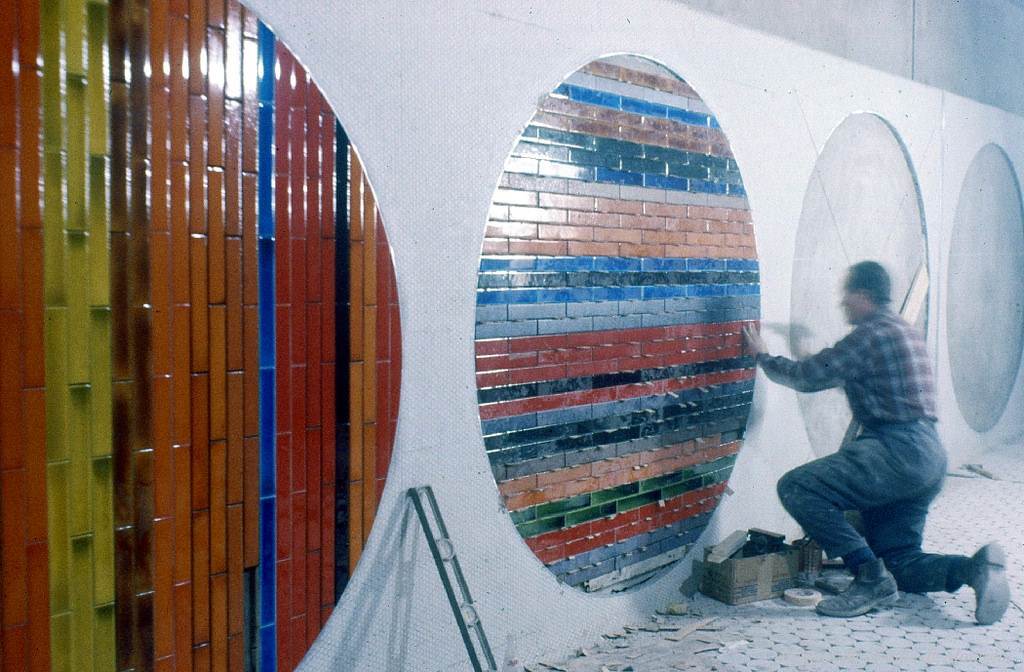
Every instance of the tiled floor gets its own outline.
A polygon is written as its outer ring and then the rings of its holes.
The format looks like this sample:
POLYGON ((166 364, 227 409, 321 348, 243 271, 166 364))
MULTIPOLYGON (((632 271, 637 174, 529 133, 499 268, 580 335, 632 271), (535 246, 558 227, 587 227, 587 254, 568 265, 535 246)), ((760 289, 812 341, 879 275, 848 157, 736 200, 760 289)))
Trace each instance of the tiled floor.
POLYGON ((656 672, 682 670, 927 670, 931 671, 1024 670, 1024 509, 1024 447, 991 452, 978 461, 993 479, 952 464, 944 490, 933 505, 926 532, 926 550, 970 554, 989 540, 998 540, 1006 551, 1012 602, 1000 623, 985 627, 974 624, 974 592, 966 587, 954 594, 903 594, 894 608, 851 619, 834 619, 818 616, 812 608, 792 606, 779 599, 732 607, 698 594, 685 603, 690 613, 680 616, 653 614, 650 621, 628 626, 581 650, 579 655, 564 661, 528 661, 528 671, 559 670, 570 672, 656 672))

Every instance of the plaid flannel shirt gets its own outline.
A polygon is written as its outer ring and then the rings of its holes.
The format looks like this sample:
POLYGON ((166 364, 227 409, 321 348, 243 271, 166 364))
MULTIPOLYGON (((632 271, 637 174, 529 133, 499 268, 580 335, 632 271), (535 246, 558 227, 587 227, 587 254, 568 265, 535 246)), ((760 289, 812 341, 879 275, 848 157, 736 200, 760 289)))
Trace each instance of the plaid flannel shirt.
POLYGON ((935 419, 935 384, 923 337, 918 330, 888 309, 880 308, 869 315, 851 332, 836 344, 800 361, 762 353, 756 358, 769 379, 802 392, 812 392, 834 387, 843 387, 855 420, 866 426, 888 423, 910 422, 921 419, 935 419))

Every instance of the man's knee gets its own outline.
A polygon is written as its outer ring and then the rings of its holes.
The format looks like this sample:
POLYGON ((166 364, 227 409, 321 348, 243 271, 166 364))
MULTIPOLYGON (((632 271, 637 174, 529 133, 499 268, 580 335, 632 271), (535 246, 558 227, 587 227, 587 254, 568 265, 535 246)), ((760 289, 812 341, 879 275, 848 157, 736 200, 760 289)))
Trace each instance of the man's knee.
POLYGON ((795 500, 799 497, 799 493, 803 488, 800 476, 800 469, 799 467, 786 473, 778 480, 776 490, 780 501, 785 509, 791 513, 795 507, 795 500))

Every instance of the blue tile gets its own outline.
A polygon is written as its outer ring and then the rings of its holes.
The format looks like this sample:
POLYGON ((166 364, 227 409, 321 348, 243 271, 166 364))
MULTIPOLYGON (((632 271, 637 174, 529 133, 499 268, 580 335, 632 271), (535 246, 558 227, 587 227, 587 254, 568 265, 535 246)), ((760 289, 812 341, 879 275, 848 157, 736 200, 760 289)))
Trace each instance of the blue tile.
POLYGON ((625 111, 640 114, 651 117, 664 118, 668 117, 668 107, 663 104, 654 103, 639 99, 623 97, 621 101, 621 109, 625 111))
POLYGON ((622 171, 598 167, 595 176, 596 181, 624 185, 643 186, 643 175, 630 173, 622 171))
POLYGON ((276 672, 276 627, 272 624, 261 626, 259 632, 259 668, 260 672, 276 672))
POLYGON ((705 127, 709 127, 711 120, 708 115, 694 111, 677 108, 669 108, 667 111, 667 116, 669 119, 690 125, 705 127))
POLYGON ((686 178, 664 175, 644 174, 644 186, 677 191, 689 191, 690 187, 690 180, 686 178))
POLYGON ((570 99, 579 102, 614 109, 621 109, 621 97, 617 95, 602 91, 571 85, 565 85, 567 90, 567 94, 570 99))

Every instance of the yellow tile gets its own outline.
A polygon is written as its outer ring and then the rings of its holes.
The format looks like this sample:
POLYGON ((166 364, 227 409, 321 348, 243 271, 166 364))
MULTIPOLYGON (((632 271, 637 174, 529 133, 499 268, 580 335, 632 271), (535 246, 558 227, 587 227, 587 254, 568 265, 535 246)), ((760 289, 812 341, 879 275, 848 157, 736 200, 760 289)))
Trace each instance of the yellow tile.
POLYGON ((69 419, 67 428, 70 463, 68 475, 70 513, 68 522, 70 534, 74 536, 90 532, 92 527, 91 498, 91 448, 89 444, 89 430, 91 407, 91 390, 84 386, 75 386, 70 389, 69 419))
POLYGON ((68 391, 66 386, 67 340, 67 309, 59 307, 46 307, 45 312, 45 327, 44 342, 46 377, 49 385, 46 394, 46 434, 47 456, 48 461, 68 459, 66 435, 68 408, 68 391))
POLYGON ((85 32, 84 28, 85 16, 84 4, 83 0, 64 0, 65 5, 66 61, 66 66, 69 73, 84 75, 85 71, 84 53, 83 48, 85 32))
POLYGON ((110 308, 104 306, 90 308, 89 364, 90 368, 89 377, 92 391, 90 429, 91 454, 95 457, 111 455, 113 450, 112 419, 112 404, 111 325, 110 308))
POLYGON ((95 608, 95 621, 94 670, 116 670, 116 632, 115 609, 113 603, 101 605, 95 608))
POLYGON ((63 461, 47 464, 47 500, 50 588, 50 605, 51 615, 67 611, 70 607, 69 595, 70 577, 70 538, 68 526, 68 498, 67 485, 69 464, 63 461))
POLYGON ((70 647, 72 614, 66 611, 61 613, 52 613, 50 625, 51 656, 50 667, 50 672, 71 672, 73 668, 70 647))
POLYGON ((108 223, 109 217, 106 199, 106 158, 102 156, 90 156, 89 161, 89 189, 87 223, 90 240, 90 249, 89 304, 93 306, 106 306, 110 304, 110 239, 108 223))
POLYGON ((45 150, 61 150, 62 115, 61 105, 63 84, 62 64, 63 56, 61 52, 63 32, 61 2, 40 2, 40 48, 43 60, 42 94, 43 112, 43 142, 45 150))
POLYGON ((63 191, 63 176, 62 157, 59 152, 45 152, 43 157, 44 189, 43 211, 44 239, 44 278, 45 300, 47 305, 65 305, 65 263, 63 191))
POLYGON ((100 605, 114 602, 115 596, 115 568, 113 530, 113 466, 111 456, 92 459, 92 478, 93 554, 94 552, 93 579, 95 589, 94 604, 100 605))
POLYGON ((71 78, 67 81, 65 100, 67 120, 66 147, 66 186, 67 214, 66 229, 81 230, 85 228, 86 195, 85 184, 86 153, 85 100, 85 82, 81 79, 71 78))
POLYGON ((88 122, 88 141, 89 153, 93 155, 101 155, 107 152, 107 110, 108 100, 104 69, 104 60, 107 48, 109 12, 105 4, 90 1, 86 6, 87 16, 86 20, 87 30, 88 54, 87 75, 89 84, 87 92, 88 122))
POLYGON ((83 232, 69 231, 66 236, 67 248, 67 270, 70 281, 67 287, 68 344, 67 383, 72 384, 84 384, 89 382, 89 338, 90 334, 89 313, 89 284, 83 280, 88 279, 89 263, 89 240, 83 232))
POLYGON ((94 633, 94 613, 92 576, 93 554, 92 535, 84 535, 73 538, 71 542, 72 573, 71 604, 72 619, 71 648, 73 659, 77 661, 88 661, 93 659, 94 633))

